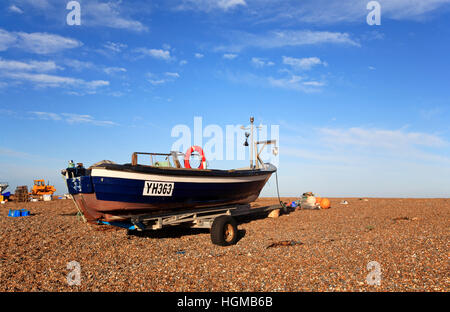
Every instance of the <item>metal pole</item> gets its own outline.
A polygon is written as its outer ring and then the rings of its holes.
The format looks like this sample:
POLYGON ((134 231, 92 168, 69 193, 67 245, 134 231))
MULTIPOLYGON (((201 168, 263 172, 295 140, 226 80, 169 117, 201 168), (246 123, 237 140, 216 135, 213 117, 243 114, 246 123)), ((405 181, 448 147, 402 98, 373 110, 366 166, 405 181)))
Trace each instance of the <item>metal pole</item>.
POLYGON ((251 129, 251 136, 250 153, 250 168, 253 169, 253 151, 254 145, 253 130, 254 117, 250 117, 251 129))

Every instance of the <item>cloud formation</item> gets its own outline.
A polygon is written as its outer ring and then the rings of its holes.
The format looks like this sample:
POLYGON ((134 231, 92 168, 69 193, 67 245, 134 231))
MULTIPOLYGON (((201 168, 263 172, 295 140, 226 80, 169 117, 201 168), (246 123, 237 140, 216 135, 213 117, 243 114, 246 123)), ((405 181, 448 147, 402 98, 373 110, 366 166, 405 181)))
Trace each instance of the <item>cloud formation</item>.
POLYGON ((173 72, 166 72, 163 74, 161 74, 147 73, 147 80, 154 86, 162 85, 168 83, 168 82, 172 82, 179 78, 181 78, 180 77, 179 73, 173 72))
POLYGON ((156 59, 169 60, 171 59, 171 55, 169 50, 158 49, 138 48, 134 50, 134 51, 140 54, 142 55, 140 56, 149 56, 156 59))
MULTIPOLYGON (((26 83, 30 84, 35 88, 66 88, 72 90, 79 90, 75 94, 95 93, 98 88, 109 86, 109 81, 101 80, 87 80, 66 76, 57 75, 49 72, 64 70, 64 68, 58 65, 53 61, 41 61, 31 60, 25 61, 7 60, 0 58, 0 77, 4 79, 0 83, 8 85, 8 82, 13 82, 21 84, 26 83)), ((67 60, 67 64, 73 65, 74 60, 67 60)))
MULTIPOLYGON (((366 24, 366 15, 370 12, 367 8, 368 0, 352 0, 340 1, 318 0, 304 0, 300 2, 296 0, 247 0, 247 5, 252 13, 251 19, 260 23, 270 23, 282 21, 293 23, 307 23, 317 25, 327 25, 343 23, 353 23, 366 24)), ((403 20, 423 20, 431 17, 435 14, 442 12, 449 6, 450 0, 378 0, 381 6, 382 20, 386 19, 403 20)))
POLYGON ((209 12, 217 10, 228 11, 232 9, 236 8, 240 6, 246 6, 247 4, 245 0, 182 0, 182 3, 175 7, 178 10, 193 10, 209 12))
POLYGON ((320 65, 327 66, 327 63, 322 61, 321 59, 317 57, 297 58, 283 56, 283 64, 289 65, 295 69, 300 70, 309 70, 315 66, 320 65))
POLYGON ((8 10, 11 12, 18 13, 18 14, 22 14, 24 13, 22 9, 21 9, 15 5, 10 5, 12 6, 9 6, 8 10))
POLYGON ((54 34, 35 32, 37 33, 15 32, 10 32, 0 28, 0 51, 5 51, 11 48, 17 48, 30 53, 41 54, 48 54, 57 53, 65 50, 79 47, 84 44, 78 40, 54 34))
POLYGON ((112 121, 98 120, 93 117, 93 116, 85 114, 63 113, 44 112, 38 111, 33 111, 28 113, 32 114, 36 118, 43 120, 63 121, 69 124, 89 124, 97 126, 117 126, 118 124, 112 121))
POLYGON ((231 44, 219 46, 214 49, 217 51, 223 51, 238 52, 244 49, 249 48, 271 49, 276 48, 301 46, 308 45, 331 44, 338 44, 354 46, 360 46, 360 44, 355 40, 351 38, 350 34, 347 33, 337 32, 304 30, 283 30, 279 31, 273 31, 262 34, 256 34, 244 32, 232 32, 230 38, 231 44))
POLYGON ((261 68, 267 66, 271 66, 275 65, 275 63, 264 58, 256 57, 252 57, 251 61, 252 65, 258 68, 261 68))
POLYGON ((54 71, 63 68, 58 66, 52 61, 38 61, 32 60, 27 62, 25 61, 5 60, 0 57, 0 70, 7 71, 28 71, 45 72, 54 71))
POLYGON ((238 56, 237 54, 227 53, 225 54, 223 54, 223 58, 225 59, 229 59, 230 60, 234 59, 238 56))

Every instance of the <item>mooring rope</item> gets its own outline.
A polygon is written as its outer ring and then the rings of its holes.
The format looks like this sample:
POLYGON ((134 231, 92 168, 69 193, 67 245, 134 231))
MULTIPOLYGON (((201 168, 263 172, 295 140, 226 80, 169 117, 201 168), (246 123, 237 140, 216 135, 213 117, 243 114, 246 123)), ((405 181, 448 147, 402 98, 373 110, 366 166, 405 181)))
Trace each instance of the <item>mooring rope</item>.
POLYGON ((288 210, 288 208, 281 200, 279 192, 278 177, 278 173, 277 175, 278 170, 278 168, 275 172, 276 176, 276 183, 278 199, 280 204, 285 212, 289 211, 288 210))
MULTIPOLYGON (((87 221, 84 215, 78 205, 75 199, 71 193, 70 196, 74 204, 78 211, 76 216, 77 216, 78 221, 80 218, 80 216, 85 224, 87 221)), ((65 177, 63 175, 62 178, 65 182, 67 186, 67 181, 65 177)))

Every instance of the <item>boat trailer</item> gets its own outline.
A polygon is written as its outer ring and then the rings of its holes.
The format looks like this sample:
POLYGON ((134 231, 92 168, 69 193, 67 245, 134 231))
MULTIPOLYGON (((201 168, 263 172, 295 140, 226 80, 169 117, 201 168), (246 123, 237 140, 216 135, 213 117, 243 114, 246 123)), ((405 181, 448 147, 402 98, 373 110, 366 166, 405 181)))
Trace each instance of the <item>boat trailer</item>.
POLYGON ((221 246, 227 246, 236 244, 238 237, 237 223, 235 217, 253 214, 267 213, 273 210, 280 209, 287 213, 286 209, 278 205, 274 205, 259 207, 251 207, 249 203, 245 205, 233 205, 211 208, 207 208, 185 211, 168 213, 157 215, 135 215, 129 216, 129 221, 113 221, 109 222, 103 221, 96 221, 100 224, 115 226, 127 229, 129 231, 142 231, 157 230, 167 226, 184 225, 193 228, 203 228, 210 229, 212 243, 221 246))

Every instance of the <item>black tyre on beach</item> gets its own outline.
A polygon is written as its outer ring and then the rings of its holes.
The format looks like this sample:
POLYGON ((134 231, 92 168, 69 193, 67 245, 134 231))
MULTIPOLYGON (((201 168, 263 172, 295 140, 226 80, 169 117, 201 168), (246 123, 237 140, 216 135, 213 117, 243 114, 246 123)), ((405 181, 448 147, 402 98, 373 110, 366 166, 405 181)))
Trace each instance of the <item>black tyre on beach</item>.
POLYGON ((217 245, 224 246, 229 246, 237 243, 238 236, 237 223, 233 217, 229 216, 220 216, 215 218, 212 225, 211 230, 211 239, 212 243, 217 245))

